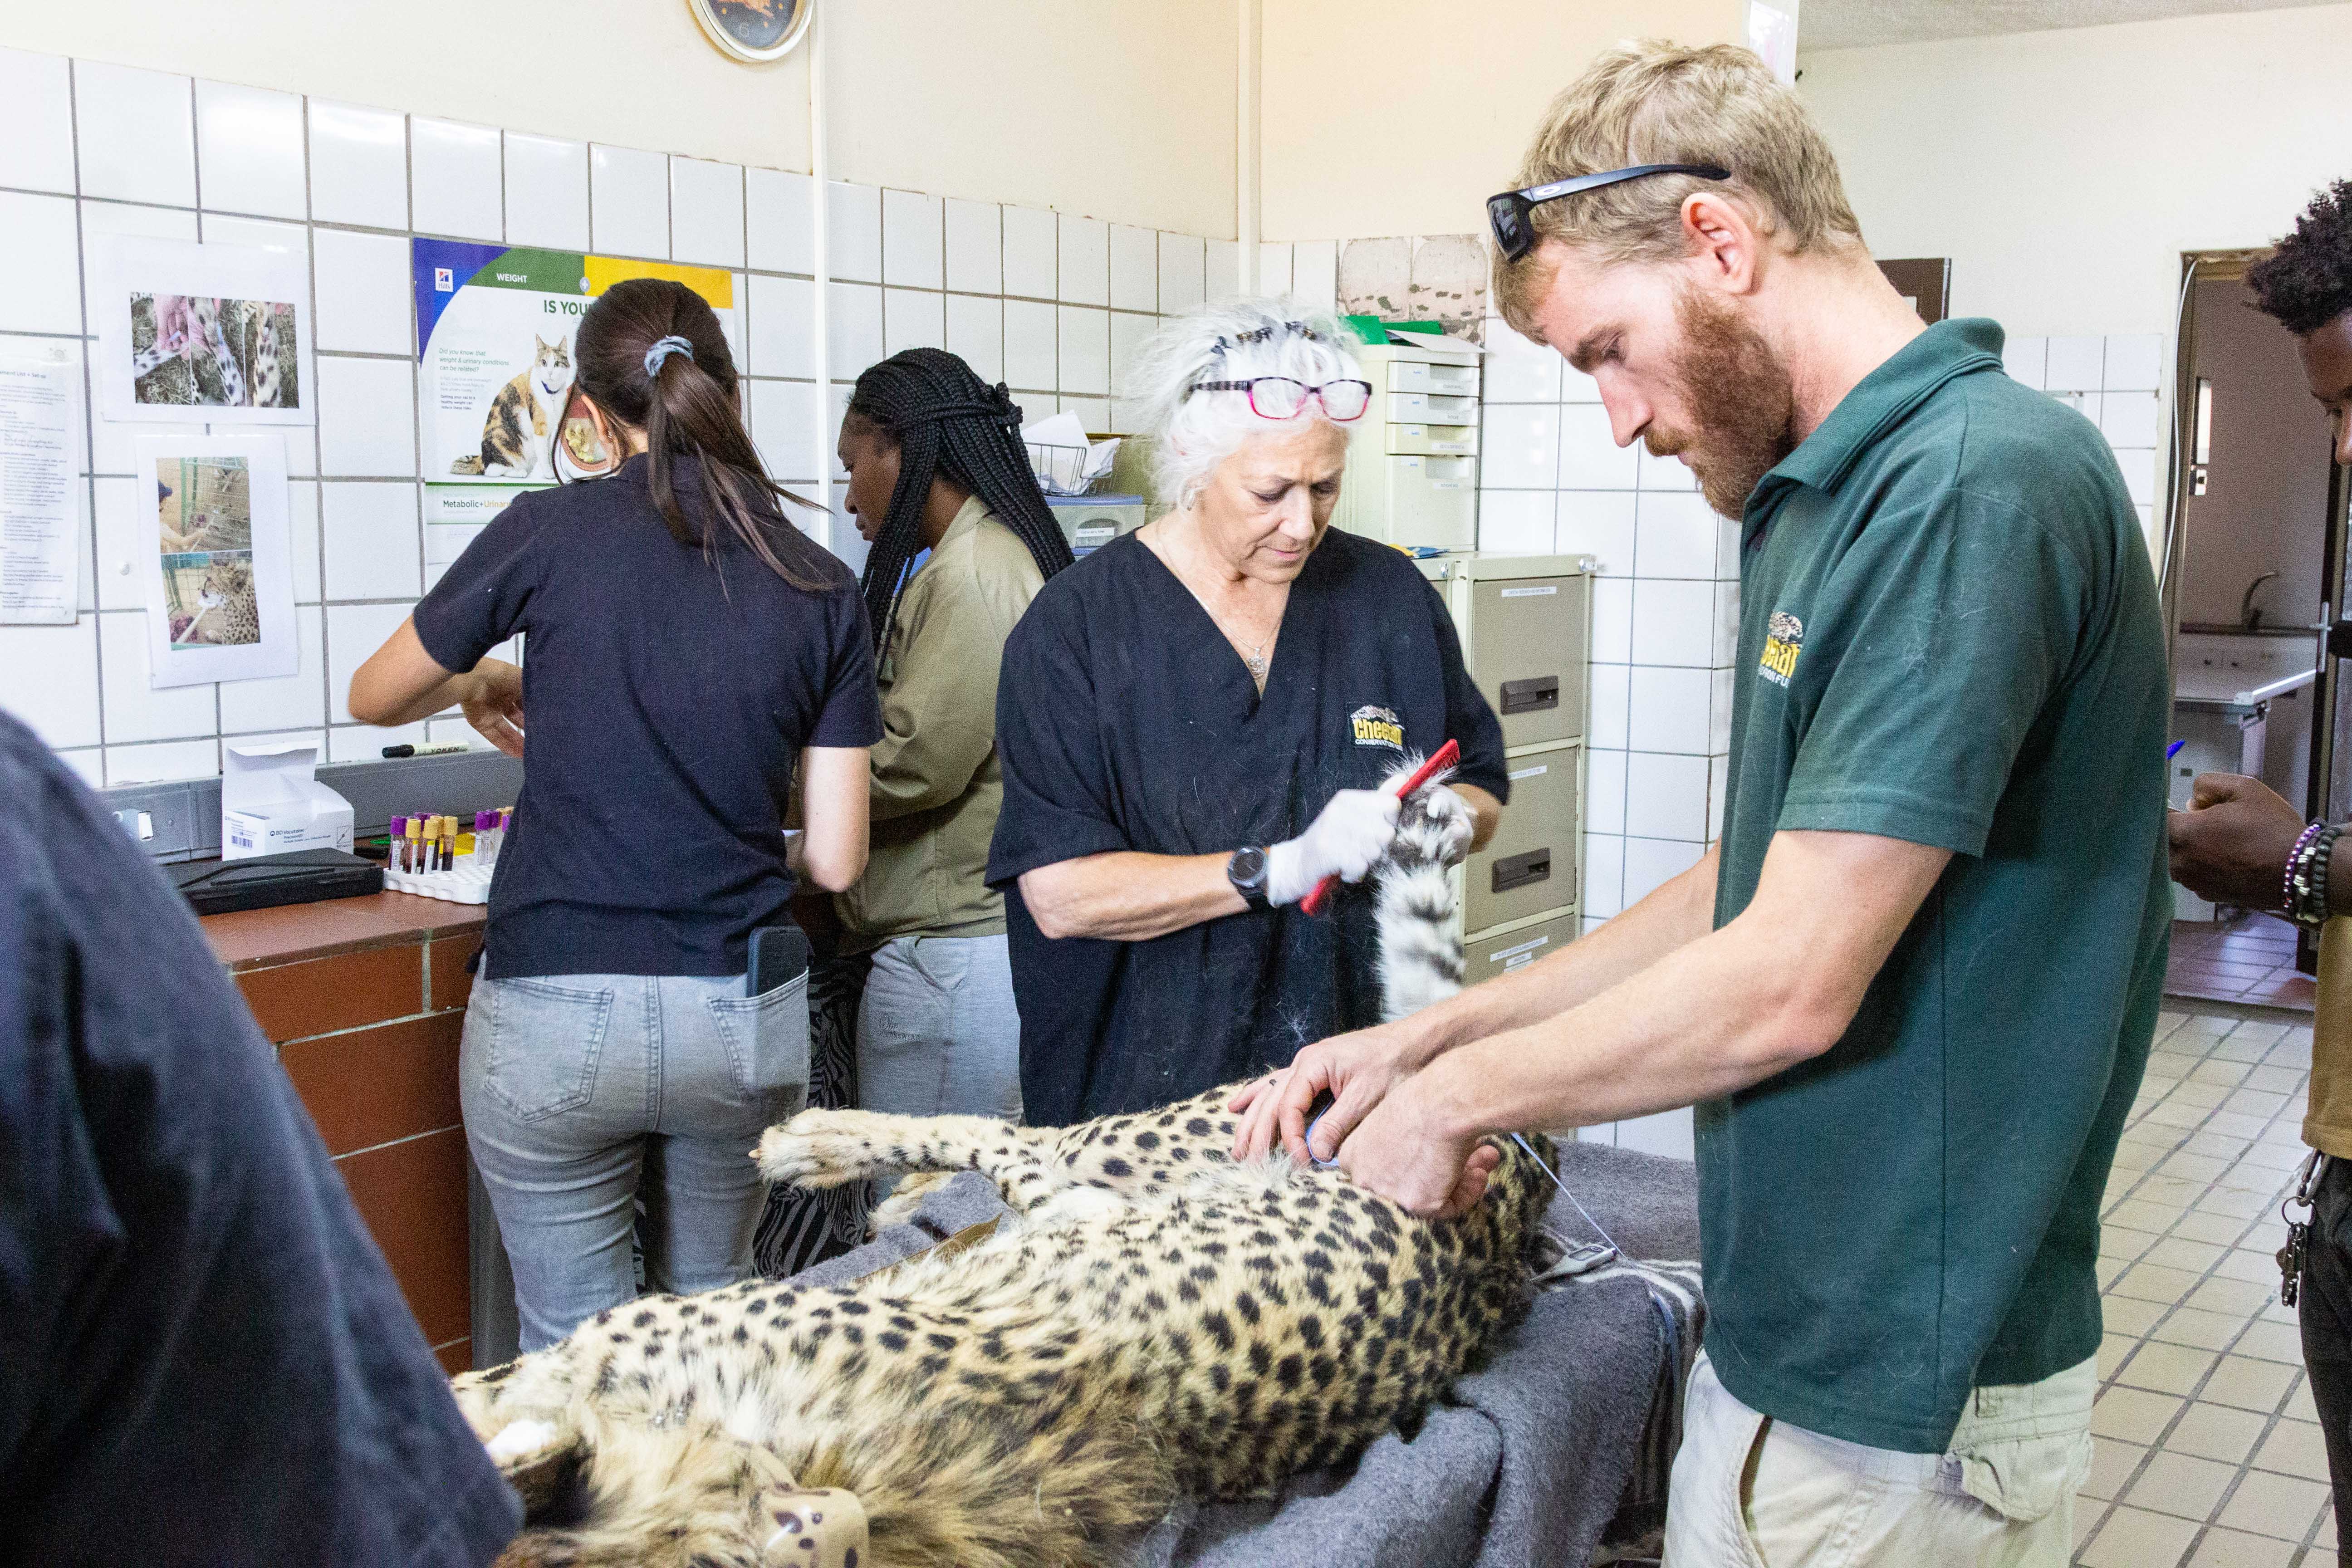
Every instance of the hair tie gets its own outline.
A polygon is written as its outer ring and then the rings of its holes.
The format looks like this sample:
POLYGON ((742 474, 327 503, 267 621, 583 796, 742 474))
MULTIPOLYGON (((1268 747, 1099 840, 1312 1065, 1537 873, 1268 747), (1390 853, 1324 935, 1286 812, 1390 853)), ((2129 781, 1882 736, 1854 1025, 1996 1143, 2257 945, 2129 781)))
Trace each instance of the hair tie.
POLYGON ((662 366, 671 354, 683 353, 691 363, 695 358, 692 343, 685 336, 670 335, 656 340, 646 352, 643 361, 645 372, 649 379, 656 379, 662 366))

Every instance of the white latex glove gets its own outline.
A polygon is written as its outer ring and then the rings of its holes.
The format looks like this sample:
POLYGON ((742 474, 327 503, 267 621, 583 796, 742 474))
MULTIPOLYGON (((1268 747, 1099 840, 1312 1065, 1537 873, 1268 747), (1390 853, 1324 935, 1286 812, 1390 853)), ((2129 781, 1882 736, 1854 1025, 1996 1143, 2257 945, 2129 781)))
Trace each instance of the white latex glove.
POLYGON ((1343 790, 1336 793, 1304 834, 1268 847, 1266 897, 1276 906, 1290 905, 1305 898, 1326 875, 1336 875, 1351 883, 1360 880, 1386 851, 1394 836, 1401 805, 1395 797, 1381 790, 1343 790))
POLYGON ((1468 856, 1475 829, 1475 816, 1467 802, 1452 789, 1440 784, 1426 791, 1423 798, 1423 809, 1440 832, 1440 862, 1448 868, 1461 864, 1468 856))

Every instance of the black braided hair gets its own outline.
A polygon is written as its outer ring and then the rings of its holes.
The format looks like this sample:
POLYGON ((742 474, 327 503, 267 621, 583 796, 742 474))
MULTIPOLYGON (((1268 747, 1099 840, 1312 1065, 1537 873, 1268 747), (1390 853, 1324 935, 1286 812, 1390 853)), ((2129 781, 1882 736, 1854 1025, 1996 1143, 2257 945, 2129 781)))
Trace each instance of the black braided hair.
POLYGON ((942 476, 978 497, 1025 545, 1046 578, 1073 563, 1072 552, 1040 490, 1020 435, 1022 414, 1002 382, 991 388, 957 355, 939 348, 920 347, 903 351, 866 369, 855 384, 848 412, 874 426, 900 449, 900 469, 884 518, 860 578, 877 652, 886 646, 907 565, 920 546, 920 523, 934 476, 942 476))
POLYGON ((2272 255, 2247 270, 2246 280, 2257 296, 2258 309, 2278 320, 2294 336, 2308 336, 2352 307, 2352 181, 2338 180, 2318 195, 2297 221, 2294 232, 2278 242, 2272 255))

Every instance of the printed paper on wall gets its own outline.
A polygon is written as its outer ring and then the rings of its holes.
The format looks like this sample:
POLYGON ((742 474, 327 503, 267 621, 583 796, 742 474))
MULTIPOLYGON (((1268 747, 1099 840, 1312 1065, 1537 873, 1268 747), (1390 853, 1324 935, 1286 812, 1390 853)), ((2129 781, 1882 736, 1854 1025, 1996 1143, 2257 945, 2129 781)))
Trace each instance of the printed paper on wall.
POLYGON ((199 244, 129 236, 95 237, 91 318, 99 335, 98 376, 103 416, 111 421, 296 426, 314 422, 308 268, 301 253, 264 247, 199 244))
POLYGON ((152 547, 144 550, 151 685, 159 688, 295 674, 299 663, 290 555, 291 545, 284 443, 272 435, 142 437, 134 446, 142 516, 153 518, 152 547))

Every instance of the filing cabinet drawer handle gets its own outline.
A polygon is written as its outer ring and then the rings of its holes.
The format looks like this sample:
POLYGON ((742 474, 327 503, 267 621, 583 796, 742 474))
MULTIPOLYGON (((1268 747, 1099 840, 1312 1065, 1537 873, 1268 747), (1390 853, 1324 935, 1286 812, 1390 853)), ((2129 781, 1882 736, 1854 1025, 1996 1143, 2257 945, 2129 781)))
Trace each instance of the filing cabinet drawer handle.
POLYGON ((1496 859, 1491 866, 1491 891, 1497 894, 1548 879, 1551 869, 1551 851, 1549 847, 1496 859))
POLYGON ((1508 715, 1558 708, 1559 699, 1559 678, 1555 675, 1506 681, 1501 685, 1502 714, 1508 715))

